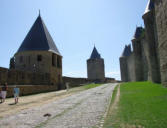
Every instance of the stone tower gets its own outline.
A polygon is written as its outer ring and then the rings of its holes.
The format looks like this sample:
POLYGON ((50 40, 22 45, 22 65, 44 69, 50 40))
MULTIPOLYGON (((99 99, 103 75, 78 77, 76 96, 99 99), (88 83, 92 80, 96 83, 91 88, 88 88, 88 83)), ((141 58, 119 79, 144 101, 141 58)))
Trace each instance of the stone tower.
POLYGON ((155 6, 154 10, 156 22, 157 33, 158 39, 158 44, 159 54, 160 64, 161 80, 162 84, 167 87, 167 1, 165 0, 153 0, 154 2, 154 8, 155 6))
POLYGON ((40 13, 35 22, 30 30, 19 48, 17 52, 14 56, 15 62, 15 69, 29 72, 40 73, 45 74, 45 73, 50 75, 50 84, 59 85, 62 83, 62 57, 54 42, 45 25, 40 15, 40 13))
POLYGON ((148 65, 145 53, 145 43, 146 45, 145 33, 144 29, 141 27, 137 27, 135 31, 135 33, 132 39, 133 52, 131 49, 131 45, 125 46, 122 56, 120 58, 120 63, 121 79, 123 82, 134 81, 144 81, 148 80, 148 65))
POLYGON ((119 57, 120 63, 120 67, 121 75, 121 79, 123 82, 127 82, 130 81, 128 70, 128 68, 127 61, 129 60, 127 60, 130 55, 132 54, 131 47, 129 44, 128 46, 126 45, 122 54, 120 58, 119 57))
POLYGON ((133 50, 134 58, 134 63, 135 77, 135 81, 142 81, 143 79, 143 75, 144 77, 143 72, 143 67, 142 54, 143 50, 142 52, 141 36, 143 31, 143 28, 141 27, 137 27, 133 38, 132 41, 133 50))
POLYGON ((144 13, 143 18, 145 26, 146 34, 146 41, 147 39, 146 46, 147 50, 146 51, 146 57, 148 61, 148 66, 149 70, 150 78, 151 81, 159 83, 161 82, 160 75, 160 70, 159 57, 158 44, 157 33, 155 17, 154 6, 154 2, 151 0, 149 0, 148 3, 148 4, 144 13))
POLYGON ((91 55, 90 59, 87 60, 87 71, 88 79, 91 80, 98 82, 103 82, 105 79, 104 63, 104 59, 102 58, 101 57, 96 48, 95 46, 91 55))

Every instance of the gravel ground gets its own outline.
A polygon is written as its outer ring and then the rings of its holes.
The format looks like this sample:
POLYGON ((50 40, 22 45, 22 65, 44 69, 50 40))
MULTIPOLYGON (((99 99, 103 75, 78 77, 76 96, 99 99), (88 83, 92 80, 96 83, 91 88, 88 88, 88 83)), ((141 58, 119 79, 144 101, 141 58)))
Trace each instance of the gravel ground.
POLYGON ((100 127, 100 122, 105 112, 107 107, 113 91, 116 85, 117 84, 106 84, 101 86, 74 94, 71 96, 43 105, 39 107, 35 107, 30 109, 27 109, 13 115, 4 117, 0 119, 0 128, 83 128, 100 127))

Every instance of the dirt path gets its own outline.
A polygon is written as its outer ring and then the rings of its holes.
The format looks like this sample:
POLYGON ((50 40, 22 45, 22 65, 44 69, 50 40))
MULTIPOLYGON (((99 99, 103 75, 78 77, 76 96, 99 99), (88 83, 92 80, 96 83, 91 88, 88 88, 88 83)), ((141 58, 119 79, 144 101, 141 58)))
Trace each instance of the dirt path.
POLYGON ((113 98, 112 101, 110 99, 110 104, 107 111, 106 112, 106 113, 102 122, 101 128, 108 128, 114 125, 112 124, 115 122, 117 122, 117 119, 114 118, 117 113, 118 106, 120 98, 120 83, 114 91, 116 91, 115 94, 114 100, 113 98))
POLYGON ((0 106, 0 118, 3 118, 5 116, 11 115, 15 113, 20 112, 22 110, 33 108, 38 106, 42 106, 43 105, 57 100, 60 99, 64 98, 73 94, 77 92, 79 92, 83 90, 83 88, 81 87, 78 88, 70 89, 68 92, 65 90, 53 92, 37 94, 35 95, 23 96, 19 98, 19 102, 18 104, 14 104, 14 98, 10 98, 6 99, 5 103, 1 103, 0 106))
POLYGON ((118 85, 118 87, 115 99, 110 109, 111 112, 115 111, 116 108, 117 110, 119 100, 120 98, 120 85, 118 85))
POLYGON ((3 128, 56 128, 83 128, 81 127, 90 128, 95 126, 99 127, 98 126, 101 120, 101 118, 104 114, 108 105, 111 96, 116 84, 106 84, 101 86, 74 94, 69 96, 69 95, 62 98, 58 100, 48 101, 48 103, 46 104, 42 104, 39 106, 34 106, 28 109, 21 110, 20 112, 13 114, 9 116, 5 116, 4 118, 0 119, 0 127, 3 128))

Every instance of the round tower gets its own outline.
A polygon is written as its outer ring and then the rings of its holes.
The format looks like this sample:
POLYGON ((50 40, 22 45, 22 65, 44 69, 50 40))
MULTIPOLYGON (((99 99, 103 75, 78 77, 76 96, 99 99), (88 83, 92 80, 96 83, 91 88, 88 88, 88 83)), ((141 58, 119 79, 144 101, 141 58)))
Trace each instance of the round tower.
POLYGON ((119 59, 120 63, 120 67, 121 79, 124 83, 125 82, 131 81, 130 78, 128 71, 128 69, 127 58, 132 54, 131 50, 131 46, 129 45, 127 46, 126 44, 123 52, 120 58, 119 59))
POLYGON ((95 81, 96 82, 103 82, 105 79, 105 74, 104 67, 105 69, 104 63, 104 59, 102 58, 101 57, 96 48, 95 46, 94 48, 90 58, 87 60, 87 71, 88 79, 91 80, 95 81))
POLYGON ((134 64, 135 70, 134 68, 135 72, 135 81, 143 81, 143 76, 144 78, 143 71, 143 67, 142 58, 142 54, 143 50, 142 52, 141 36, 144 30, 142 27, 137 27, 133 38, 132 41, 133 50, 134 56, 134 64))
POLYGON ((24 71, 29 72, 40 73, 45 74, 45 73, 50 75, 50 84, 61 84, 62 82, 62 57, 54 42, 45 25, 40 15, 39 15, 36 20, 32 27, 25 38, 18 50, 15 54, 14 56, 15 62, 15 69, 24 71))
POLYGON ((154 2, 151 0, 149 0, 147 5, 146 8, 146 9, 143 16, 142 17, 144 21, 145 27, 147 44, 146 57, 148 62, 148 66, 150 74, 150 77, 149 77, 151 81, 156 82, 161 82, 160 71, 159 57, 158 54, 159 56, 158 45, 157 32, 155 18, 154 6, 154 2))

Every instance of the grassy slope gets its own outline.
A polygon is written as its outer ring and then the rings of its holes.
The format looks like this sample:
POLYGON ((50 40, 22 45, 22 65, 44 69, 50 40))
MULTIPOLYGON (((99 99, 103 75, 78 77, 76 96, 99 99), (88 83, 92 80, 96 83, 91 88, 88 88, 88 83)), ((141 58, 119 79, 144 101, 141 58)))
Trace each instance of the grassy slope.
POLYGON ((167 126, 167 88, 163 88, 162 85, 158 84, 154 84, 150 82, 136 82, 132 83, 126 83, 121 85, 120 92, 121 92, 120 99, 117 112, 113 113, 113 116, 110 117, 110 127, 109 125, 106 127, 111 128, 111 124, 113 128, 126 127, 142 127, 140 126, 147 128, 166 128, 167 126))

